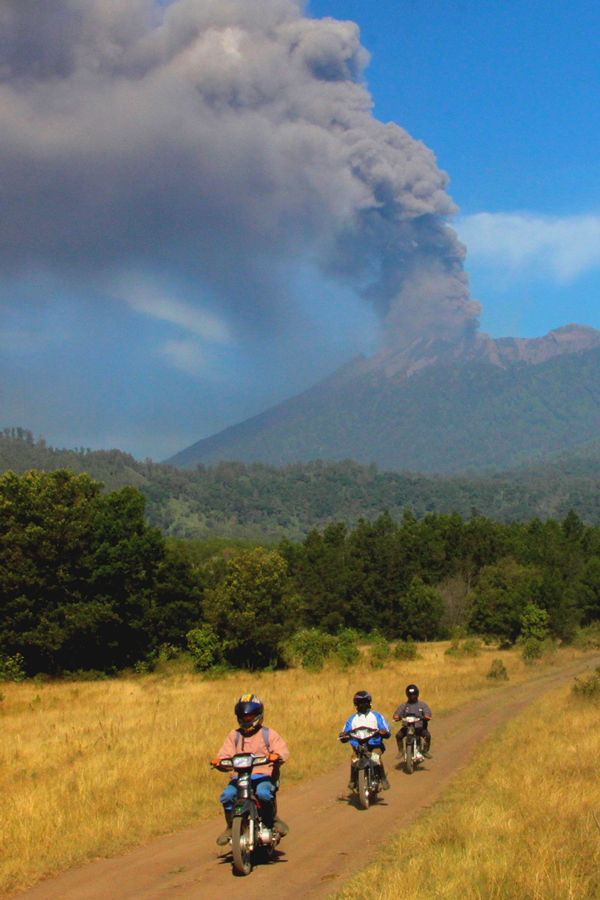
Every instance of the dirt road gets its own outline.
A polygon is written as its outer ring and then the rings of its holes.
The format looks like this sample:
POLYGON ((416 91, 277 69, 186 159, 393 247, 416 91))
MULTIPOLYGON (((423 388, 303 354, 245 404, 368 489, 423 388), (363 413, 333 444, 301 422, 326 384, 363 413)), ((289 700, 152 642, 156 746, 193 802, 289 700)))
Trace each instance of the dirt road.
POLYGON ((497 687, 492 696, 448 717, 434 720, 432 751, 435 756, 410 777, 395 767, 395 745, 392 740, 385 758, 391 787, 369 811, 360 810, 346 793, 349 764, 301 786, 286 789, 285 782, 280 795, 280 813, 291 826, 291 833, 282 841, 277 859, 269 865, 259 865, 246 879, 233 876, 230 857, 215 845, 215 835, 223 828, 221 816, 189 830, 158 839, 123 856, 96 862, 67 872, 18 895, 19 900, 177 900, 225 900, 238 897, 247 900, 263 900, 267 895, 282 900, 318 900, 334 892, 375 854, 381 841, 408 825, 442 793, 453 776, 467 763, 472 753, 495 728, 545 692, 599 664, 599 658, 589 658, 536 677, 524 685, 497 687))

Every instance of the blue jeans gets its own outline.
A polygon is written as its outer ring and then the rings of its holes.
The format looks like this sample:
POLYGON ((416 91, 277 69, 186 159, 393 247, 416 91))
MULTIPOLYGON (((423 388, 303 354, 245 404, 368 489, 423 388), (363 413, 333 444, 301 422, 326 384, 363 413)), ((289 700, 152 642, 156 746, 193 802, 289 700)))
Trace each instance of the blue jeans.
MULTIPOLYGON (((258 799, 261 804, 273 801, 277 789, 275 785, 268 775, 260 775, 252 778, 253 786, 258 799)), ((237 779, 232 779, 223 792, 220 797, 220 801, 226 810, 231 810, 235 799, 237 795, 237 779)))

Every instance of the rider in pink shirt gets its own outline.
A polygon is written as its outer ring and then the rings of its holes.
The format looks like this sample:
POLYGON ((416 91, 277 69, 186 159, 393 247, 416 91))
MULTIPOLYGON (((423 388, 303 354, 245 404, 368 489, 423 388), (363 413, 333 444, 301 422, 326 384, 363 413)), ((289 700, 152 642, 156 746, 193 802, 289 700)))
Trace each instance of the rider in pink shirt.
MULTIPOLYGON (((283 738, 274 730, 263 726, 264 706, 260 698, 252 693, 241 697, 236 704, 234 710, 239 727, 228 734, 212 763, 217 766, 221 759, 231 757, 237 753, 248 752, 269 757, 269 762, 258 766, 253 770, 252 777, 258 799, 260 803, 265 824, 270 825, 283 837, 289 830, 288 826, 275 814, 274 805, 280 766, 289 759, 289 750, 283 738)), ((223 805, 226 821, 226 829, 217 837, 217 844, 225 846, 231 838, 232 808, 237 792, 237 783, 235 777, 230 782, 221 795, 220 800, 223 805)))

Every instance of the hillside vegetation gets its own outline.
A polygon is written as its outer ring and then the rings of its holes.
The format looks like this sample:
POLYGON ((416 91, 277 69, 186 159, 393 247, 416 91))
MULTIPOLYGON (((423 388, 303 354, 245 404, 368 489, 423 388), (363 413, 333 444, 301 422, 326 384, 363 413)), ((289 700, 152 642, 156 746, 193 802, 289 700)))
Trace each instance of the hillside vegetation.
POLYGON ((0 473, 11 470, 20 475, 31 469, 49 471, 65 468, 75 473, 87 473, 110 491, 127 486, 138 488, 146 499, 145 515, 150 525, 159 527, 165 536, 181 538, 232 537, 255 540, 302 539, 313 528, 321 529, 341 520, 351 527, 362 518, 373 520, 384 510, 399 518, 407 508, 419 518, 430 512, 445 514, 455 512, 467 519, 476 509, 479 514, 506 522, 565 517, 572 508, 585 524, 600 525, 600 442, 592 442, 570 453, 548 457, 537 466, 489 476, 429 477, 414 473, 382 472, 374 465, 360 465, 353 461, 297 463, 279 467, 257 463, 228 462, 186 470, 150 461, 141 462, 118 450, 55 449, 21 428, 6 428, 0 434, 0 473))

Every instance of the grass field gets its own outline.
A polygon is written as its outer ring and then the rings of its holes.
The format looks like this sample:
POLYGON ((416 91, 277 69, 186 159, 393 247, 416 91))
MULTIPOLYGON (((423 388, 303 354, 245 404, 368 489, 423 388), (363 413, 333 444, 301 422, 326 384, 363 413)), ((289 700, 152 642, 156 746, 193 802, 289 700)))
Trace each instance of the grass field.
MULTIPOLYGON (((513 684, 559 661, 582 655, 582 651, 566 649, 532 667, 525 665, 517 651, 484 651, 477 657, 457 658, 446 655, 447 643, 420 646, 421 658, 411 662, 390 662, 384 669, 372 669, 365 663, 344 672, 332 667, 318 673, 295 670, 259 674, 233 673, 213 682, 173 666, 155 674, 93 682, 2 683, 0 709, 2 729, 0 783, 3 799, 0 815, 2 850, 0 858, 0 893, 4 896, 53 873, 98 856, 106 856, 220 813, 217 799, 224 779, 207 766, 227 731, 234 726, 233 705, 239 695, 252 690, 263 696, 267 712, 265 722, 287 738, 292 756, 284 772, 284 784, 316 775, 315 759, 323 772, 346 759, 346 751, 335 739, 351 709, 351 697, 356 690, 367 688, 373 695, 375 707, 388 716, 402 698, 406 682, 417 681, 436 718, 469 700, 498 689, 498 684, 487 676, 493 658, 501 656, 513 684), (304 741, 298 725, 311 720, 310 742, 304 741)), ((580 760, 593 753, 591 731, 577 748, 580 760)), ((411 897, 459 896, 418 892, 411 897)), ((573 762, 569 778, 586 768, 573 762)), ((515 773, 517 793, 521 792, 522 773, 515 773)), ((592 830, 588 836, 600 843, 600 832, 592 830)), ((472 892, 473 897, 510 896, 472 892)), ((499 757, 499 769, 505 778, 508 770, 499 757)), ((567 807, 578 806, 567 791, 567 807)), ((538 803, 531 787, 532 806, 538 803)))

